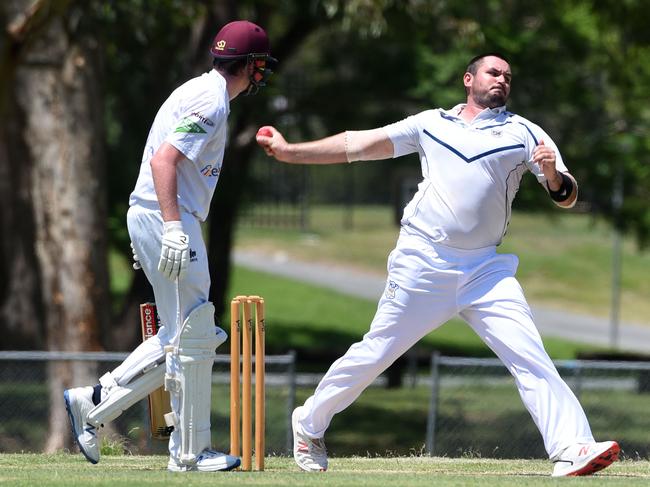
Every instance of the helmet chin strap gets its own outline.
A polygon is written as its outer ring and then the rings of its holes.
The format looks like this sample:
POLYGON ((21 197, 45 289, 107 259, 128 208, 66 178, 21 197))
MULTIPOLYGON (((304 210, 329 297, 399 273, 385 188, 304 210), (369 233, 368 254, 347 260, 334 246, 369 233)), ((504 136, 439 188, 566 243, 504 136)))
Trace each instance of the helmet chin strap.
POLYGON ((244 94, 244 96, 251 96, 257 94, 259 91, 260 86, 254 82, 254 81, 251 76, 251 78, 249 78, 249 84, 244 94))

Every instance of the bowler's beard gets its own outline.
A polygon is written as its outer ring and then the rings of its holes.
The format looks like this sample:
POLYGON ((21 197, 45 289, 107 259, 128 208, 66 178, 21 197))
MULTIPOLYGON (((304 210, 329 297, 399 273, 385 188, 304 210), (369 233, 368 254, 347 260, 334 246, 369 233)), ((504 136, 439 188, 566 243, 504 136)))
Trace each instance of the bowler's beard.
POLYGON ((508 97, 504 92, 495 92, 488 91, 481 93, 475 93, 474 98, 475 102, 480 106, 486 107, 491 109, 503 106, 506 104, 508 97))

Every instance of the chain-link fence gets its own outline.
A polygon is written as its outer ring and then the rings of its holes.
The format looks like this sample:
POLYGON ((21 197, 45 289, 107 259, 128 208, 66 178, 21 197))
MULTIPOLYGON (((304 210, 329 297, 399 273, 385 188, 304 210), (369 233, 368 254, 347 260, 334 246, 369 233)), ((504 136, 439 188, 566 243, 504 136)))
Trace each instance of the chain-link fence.
MULTIPOLYGON (((422 421, 422 432, 426 453, 437 456, 475 456, 505 458, 542 458, 546 456, 541 437, 519 396, 513 379, 499 360, 446 357, 433 354, 429 376, 414 375, 404 382, 411 387, 430 391, 430 403, 422 402, 422 418, 427 417, 426 426, 422 421)), ((650 362, 555 361, 560 373, 578 397, 586 413, 597 440, 616 439, 628 458, 648 458, 650 454, 650 362)), ((80 360, 96 363, 99 371, 110 370, 125 358, 125 354, 33 352, 0 352, 0 452, 41 451, 47 434, 50 407, 46 381, 47 361, 80 360)), ((268 357, 266 361, 266 429, 267 451, 271 454, 288 454, 291 448, 290 416, 295 404, 296 385, 311 391, 321 374, 296 374, 294 354, 268 357)), ((149 435, 147 402, 143 401, 127 411, 115 421, 110 434, 124 442, 124 448, 133 453, 165 453, 167 445, 164 441, 151 440, 149 435)), ((222 451, 229 451, 229 355, 218 355, 213 371, 212 430, 214 447, 222 451)), ((374 388, 387 386, 385 377, 374 382, 374 388)), ((386 445, 377 451, 391 450, 394 445, 386 445)), ((390 402, 382 407, 391 408, 390 402)))
MULTIPOLYGON (((95 366, 100 373, 115 368, 128 354, 120 353, 14 352, 0 352, 0 452, 42 451, 46 438, 50 408, 47 383, 47 364, 51 361, 78 362, 95 366)), ((266 445, 268 454, 285 454, 290 451, 292 439, 290 424, 290 415, 295 403, 295 353, 284 355, 267 356, 265 361, 266 371, 266 445)), ((103 432, 109 441, 135 454, 162 453, 167 451, 167 442, 150 439, 148 404, 146 398, 127 410, 103 432)), ((229 451, 230 381, 230 355, 217 355, 213 369, 212 406, 211 418, 213 446, 220 451, 229 451)), ((63 404, 63 390, 59 398, 63 404)))
MULTIPOLYGON (((542 458, 546 456, 541 436, 520 398, 513 378, 498 359, 477 359, 446 357, 433 354, 430 379, 431 395, 425 444, 427 453, 437 456, 475 456, 505 458, 542 458)), ((648 458, 650 451, 650 363, 564 360, 555 362, 558 371, 579 399, 589 420, 596 440, 617 440, 628 457, 648 458)))

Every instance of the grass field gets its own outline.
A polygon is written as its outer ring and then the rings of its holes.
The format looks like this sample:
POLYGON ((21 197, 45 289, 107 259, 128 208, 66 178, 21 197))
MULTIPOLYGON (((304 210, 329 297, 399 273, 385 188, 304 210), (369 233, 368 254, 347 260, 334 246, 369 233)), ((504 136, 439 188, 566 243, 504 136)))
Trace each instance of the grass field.
MULTIPOLYGON (((533 303, 609 318, 611 300, 612 232, 608 224, 589 215, 558 211, 549 215, 515 212, 499 252, 516 253, 521 258, 517 277, 521 282, 529 300, 533 303)), ((280 254, 302 260, 341 264, 375 272, 384 276, 387 255, 394 246, 399 230, 392 220, 391 207, 358 207, 353 208, 352 227, 344 227, 346 207, 315 207, 311 208, 309 232, 273 228, 263 229, 240 225, 237 232, 236 247, 267 252, 271 255, 280 254)), ((631 237, 624 240, 622 262, 621 319, 650 326, 650 281, 647 277, 650 270, 650 252, 640 252, 631 237)))
POLYGON ((457 459, 418 457, 368 458, 332 458, 328 473, 309 474, 298 471, 292 459, 278 457, 268 458, 265 472, 244 472, 175 474, 165 471, 167 456, 105 456, 98 465, 92 466, 79 455, 63 454, 50 455, 0 454, 0 485, 48 487, 52 486, 79 487, 159 485, 173 486, 234 485, 286 487, 290 485, 303 486, 341 487, 378 486, 389 485, 399 487, 415 486, 456 487, 466 486, 487 487, 574 485, 605 486, 647 486, 650 481, 650 461, 626 461, 617 463, 593 477, 554 479, 550 477, 551 465, 548 461, 528 460, 457 459))

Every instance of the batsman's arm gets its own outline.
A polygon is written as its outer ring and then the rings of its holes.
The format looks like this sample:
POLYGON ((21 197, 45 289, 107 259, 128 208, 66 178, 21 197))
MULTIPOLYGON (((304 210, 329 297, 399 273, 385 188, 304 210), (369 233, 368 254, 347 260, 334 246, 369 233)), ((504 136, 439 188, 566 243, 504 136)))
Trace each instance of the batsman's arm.
POLYGON ((154 186, 161 210, 163 221, 179 221, 181 220, 177 196, 177 176, 176 169, 178 164, 185 159, 185 155, 170 143, 164 142, 155 153, 150 162, 152 171, 154 186))
POLYGON ((256 139, 259 145, 264 149, 267 154, 283 162, 299 164, 331 164, 349 162, 360 160, 375 160, 392 158, 394 149, 392 142, 383 128, 361 131, 348 131, 318 140, 299 143, 288 143, 279 131, 273 127, 267 126, 259 129, 256 139))

